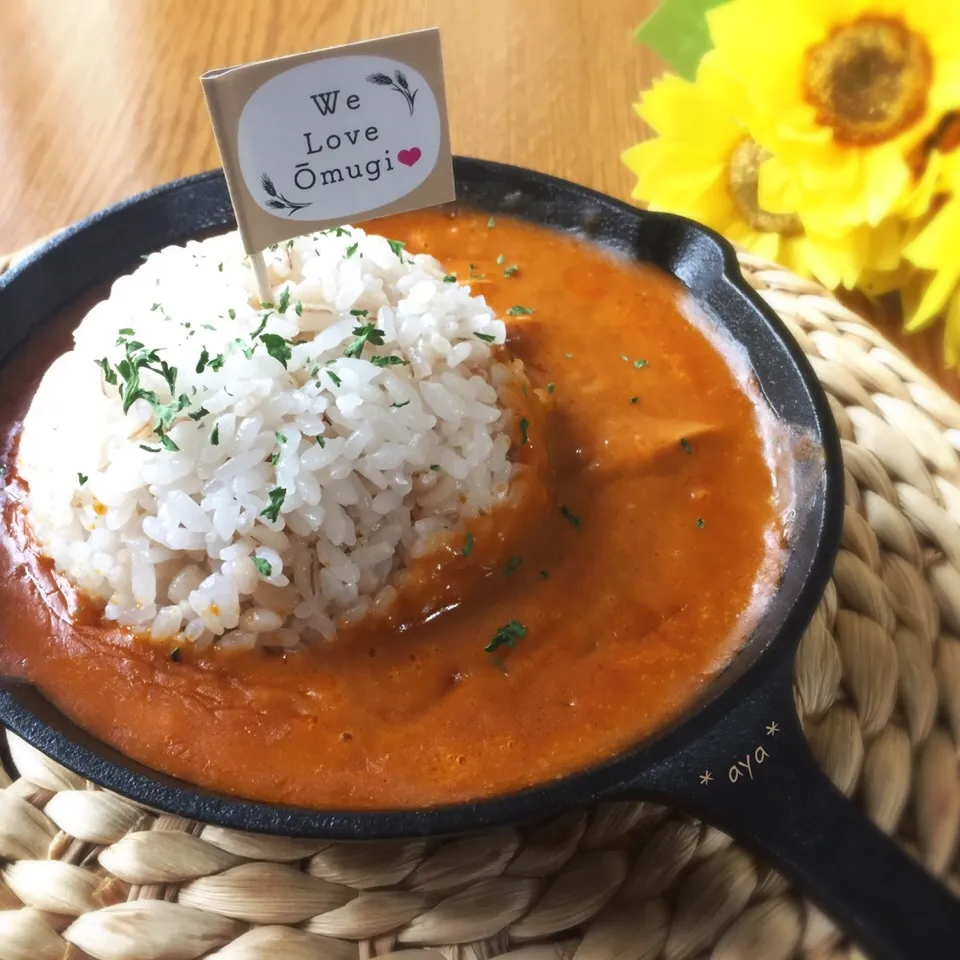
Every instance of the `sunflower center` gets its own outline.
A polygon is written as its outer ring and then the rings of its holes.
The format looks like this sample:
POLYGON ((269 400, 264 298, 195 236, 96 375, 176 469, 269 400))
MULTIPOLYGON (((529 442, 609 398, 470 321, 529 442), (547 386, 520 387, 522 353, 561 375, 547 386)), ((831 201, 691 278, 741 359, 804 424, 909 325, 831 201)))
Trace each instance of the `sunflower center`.
POLYGON ((835 142, 850 145, 871 145, 893 138, 918 120, 923 114, 932 78, 931 57, 924 39, 908 29, 897 19, 868 14, 835 30, 830 37, 807 51, 804 78, 805 97, 816 108, 818 122, 833 128, 835 142))
POLYGON ((730 193, 738 210, 748 224, 757 231, 780 234, 790 236, 802 233, 802 224, 798 216, 788 213, 774 213, 763 209, 759 206, 758 193, 759 170, 762 163, 772 155, 751 138, 747 137, 733 151, 729 159, 728 176, 730 193))

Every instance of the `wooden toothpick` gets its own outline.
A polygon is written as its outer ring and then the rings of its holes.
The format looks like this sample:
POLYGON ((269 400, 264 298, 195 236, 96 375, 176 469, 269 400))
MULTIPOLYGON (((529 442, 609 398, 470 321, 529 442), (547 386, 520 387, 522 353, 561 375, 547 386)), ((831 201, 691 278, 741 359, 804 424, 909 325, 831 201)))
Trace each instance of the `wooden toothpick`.
POLYGON ((262 251, 250 255, 251 264, 252 264, 257 283, 261 305, 272 302, 273 296, 266 266, 262 251))

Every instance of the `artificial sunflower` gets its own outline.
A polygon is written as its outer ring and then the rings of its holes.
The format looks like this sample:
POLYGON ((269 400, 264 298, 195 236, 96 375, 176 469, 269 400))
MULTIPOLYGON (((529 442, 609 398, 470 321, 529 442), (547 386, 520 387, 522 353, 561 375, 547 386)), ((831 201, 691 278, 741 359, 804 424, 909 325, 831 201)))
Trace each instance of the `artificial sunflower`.
POLYGON ((946 112, 960 104, 960 23, 953 0, 733 0, 708 12, 707 20, 719 65, 748 92, 751 135, 774 156, 761 175, 758 198, 767 210, 799 213, 808 231, 834 236, 865 224, 875 227, 892 215, 920 216, 931 199, 930 181, 916 164, 916 155, 946 112))
POLYGON ((631 196, 654 210, 670 211, 703 222, 742 246, 768 259, 776 260, 801 275, 814 276, 828 287, 854 287, 865 270, 881 271, 893 268, 899 258, 899 240, 890 229, 871 231, 867 226, 845 231, 842 235, 812 235, 794 212, 767 210, 758 198, 758 184, 771 155, 754 141, 747 129, 751 117, 748 99, 742 86, 721 69, 715 55, 709 52, 700 62, 694 83, 669 74, 659 80, 634 108, 660 136, 626 149, 621 158, 638 179, 631 196))
MULTIPOLYGON (((955 364, 960 360, 960 301, 956 295, 960 281, 960 258, 956 255, 960 246, 960 150, 950 149, 947 153, 935 152, 930 161, 939 168, 941 193, 940 207, 904 248, 905 258, 923 273, 904 293, 903 300, 907 330, 912 332, 926 327, 942 314, 946 314, 945 353, 948 363, 955 364)), ((953 145, 941 144, 942 149, 953 145)))

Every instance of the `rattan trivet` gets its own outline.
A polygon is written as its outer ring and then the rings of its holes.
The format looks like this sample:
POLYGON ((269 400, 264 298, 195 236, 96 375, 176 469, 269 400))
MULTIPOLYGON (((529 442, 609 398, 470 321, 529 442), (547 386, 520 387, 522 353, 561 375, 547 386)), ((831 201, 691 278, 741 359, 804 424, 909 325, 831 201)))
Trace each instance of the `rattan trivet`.
MULTIPOLYGON (((442 842, 335 844, 246 835, 144 811, 77 778, 11 736, 10 746, 20 779, 0 781, 0 960, 195 960, 366 960, 374 955, 404 950, 405 960, 428 958, 431 947, 465 960, 505 955, 514 960, 830 960, 860 955, 779 876, 710 827, 650 803, 606 803, 522 831, 509 828, 442 842)), ((796 698, 817 756, 835 782, 933 871, 960 889, 956 854, 960 816, 960 407, 881 336, 817 285, 744 254, 740 261, 750 281, 789 324, 828 391, 843 438, 848 493, 843 545, 831 585, 798 652, 796 698)))

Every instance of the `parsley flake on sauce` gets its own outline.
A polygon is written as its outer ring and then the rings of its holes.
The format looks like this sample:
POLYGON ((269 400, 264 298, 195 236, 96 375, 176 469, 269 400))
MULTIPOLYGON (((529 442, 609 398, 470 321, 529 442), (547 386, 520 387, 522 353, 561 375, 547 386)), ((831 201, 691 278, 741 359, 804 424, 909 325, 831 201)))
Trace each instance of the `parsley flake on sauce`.
POLYGON ((528 431, 530 424, 529 420, 525 418, 521 418, 519 425, 521 434, 521 445, 526 445, 528 441, 528 431))
POLYGON ((490 216, 488 220, 487 225, 488 228, 492 228, 496 225, 496 221, 494 216, 490 216))
POLYGON ((499 628, 493 638, 484 648, 485 652, 492 653, 501 647, 514 648, 518 640, 526 636, 529 631, 522 623, 515 619, 511 619, 508 623, 499 628))
POLYGON ((88 476, 81 473, 77 473, 79 486, 83 486, 88 480, 88 476))
POLYGON ((515 571, 522 563, 522 557, 518 556, 513 556, 505 564, 503 572, 505 576, 509 575, 515 571))
POLYGON ((466 535, 464 546, 462 550, 462 555, 465 557, 469 557, 472 552, 475 540, 473 532, 468 532, 466 535))
POLYGON ((692 454, 692 446, 689 440, 685 437, 681 437, 679 442, 681 447, 686 454, 692 454))
POLYGON ((702 529, 706 526, 704 518, 698 518, 696 522, 697 529, 702 529))
POLYGON ((533 309, 520 305, 513 305, 507 311, 508 315, 513 316, 518 316, 529 315, 533 313, 533 309))
POLYGON ((548 394, 552 394, 553 393, 555 388, 555 384, 553 383, 548 383, 546 388, 548 394))
POLYGON ((632 406, 638 404, 639 400, 639 396, 635 396, 630 398, 629 402, 632 406))
POLYGON ((545 580, 550 578, 547 570, 540 570, 539 573, 540 577, 545 580))
POLYGON ((649 365, 647 360, 643 359, 634 360, 633 365, 636 369, 643 369, 649 365))
POLYGON ((502 265, 505 261, 504 255, 502 254, 501 254, 497 256, 496 261, 497 265, 502 265))
POLYGON ((266 559, 255 556, 252 559, 255 566, 260 575, 267 577, 272 576, 272 566, 266 559))
POLYGON ((574 527, 579 528, 581 524, 581 517, 572 513, 566 505, 561 505, 560 510, 561 515, 574 527))
POLYGON ((270 500, 269 505, 262 510, 259 515, 264 517, 269 520, 274 522, 278 519, 280 510, 283 504, 287 490, 278 487, 271 490, 268 495, 270 500))
POLYGON ((171 651, 170 658, 172 662, 179 663, 182 659, 181 648, 178 646, 171 651))
POLYGON ((454 274, 448 274, 443 277, 443 283, 457 283, 457 276, 454 274))
POLYGON ((504 278, 512 278, 518 271, 518 265, 512 264, 504 269, 504 278))

